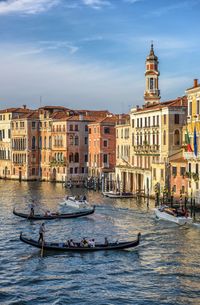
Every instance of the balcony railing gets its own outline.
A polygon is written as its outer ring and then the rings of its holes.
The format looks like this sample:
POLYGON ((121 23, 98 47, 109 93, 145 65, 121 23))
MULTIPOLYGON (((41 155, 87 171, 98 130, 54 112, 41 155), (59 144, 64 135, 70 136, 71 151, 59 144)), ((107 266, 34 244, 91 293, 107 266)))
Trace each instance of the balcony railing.
POLYGON ((145 144, 147 145, 140 145, 134 146, 134 149, 136 153, 139 152, 144 152, 148 153, 155 152, 159 151, 160 147, 160 145, 155 145, 157 144, 151 145, 149 145, 145 144))

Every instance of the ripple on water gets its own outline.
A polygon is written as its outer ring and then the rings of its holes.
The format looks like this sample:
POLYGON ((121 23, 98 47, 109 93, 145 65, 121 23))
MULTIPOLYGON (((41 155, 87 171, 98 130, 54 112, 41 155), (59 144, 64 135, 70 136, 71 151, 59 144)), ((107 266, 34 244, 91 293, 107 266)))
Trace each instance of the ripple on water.
MULTIPOLYGON (((95 214, 85 218, 66 220, 55 220, 46 222, 46 239, 60 241, 72 238, 78 241, 83 237, 93 237, 99 241, 103 241, 105 236, 112 240, 125 240, 135 238, 137 231, 142 233, 140 246, 132 250, 112 252, 80 253, 53 253, 44 251, 44 257, 40 258, 40 250, 19 242, 19 235, 21 231, 34 238, 38 238, 38 230, 41 222, 30 222, 12 215, 13 205, 17 203, 19 209, 27 208, 27 201, 33 198, 38 202, 38 208, 56 209, 57 205, 70 190, 64 189, 60 183, 56 185, 48 183, 39 184, 34 182, 30 183, 0 180, 1 208, 1 222, 3 230, 0 231, 1 268, 0 273, 0 304, 26 304, 30 305, 51 304, 115 305, 119 304, 144 305, 199 305, 200 293, 200 267, 199 263, 200 249, 200 234, 197 226, 187 228, 156 220, 152 210, 153 202, 148 210, 144 202, 138 203, 134 199, 128 200, 110 200, 101 196, 98 192, 89 192, 87 196, 89 201, 97 205, 95 214)), ((82 189, 75 189, 71 191, 81 194, 82 189)))

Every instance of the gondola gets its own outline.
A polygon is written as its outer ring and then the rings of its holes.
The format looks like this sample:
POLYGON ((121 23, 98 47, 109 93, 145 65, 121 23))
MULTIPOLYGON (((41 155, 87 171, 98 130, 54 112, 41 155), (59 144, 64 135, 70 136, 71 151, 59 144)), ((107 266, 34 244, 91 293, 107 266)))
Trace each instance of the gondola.
POLYGON ((42 243, 38 243, 38 241, 25 237, 21 232, 20 236, 20 240, 28 244, 41 249, 45 250, 49 250, 63 252, 90 252, 106 250, 119 250, 131 248, 138 246, 140 242, 140 239, 141 233, 138 233, 137 238, 136 240, 132 241, 122 242, 108 243, 108 245, 100 244, 96 243, 95 247, 80 247, 80 243, 76 243, 76 246, 71 247, 67 245, 64 243, 44 242, 43 246, 42 243))
POLYGON ((29 214, 27 214, 19 212, 16 211, 14 207, 13 212, 13 214, 18 216, 24 218, 31 220, 45 220, 60 219, 75 218, 89 215, 94 213, 95 209, 95 206, 93 206, 92 209, 88 209, 83 211, 79 211, 72 213, 64 213, 60 214, 56 213, 52 213, 51 215, 46 215, 36 214, 33 216, 29 216, 29 214))

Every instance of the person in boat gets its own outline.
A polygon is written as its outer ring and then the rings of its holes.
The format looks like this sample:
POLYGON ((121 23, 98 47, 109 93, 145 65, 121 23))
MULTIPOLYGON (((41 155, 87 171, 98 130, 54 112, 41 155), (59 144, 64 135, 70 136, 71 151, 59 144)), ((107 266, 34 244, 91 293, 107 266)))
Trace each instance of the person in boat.
POLYGON ((83 195, 82 200, 85 201, 86 201, 86 197, 87 196, 83 195))
POLYGON ((30 212, 29 217, 33 217, 34 215, 34 208, 35 204, 34 206, 34 201, 33 199, 30 205, 30 212))
POLYGON ((75 245, 74 241, 72 240, 74 239, 70 239, 69 244, 70 247, 74 247, 75 245))
POLYGON ((51 211, 47 210, 45 213, 45 216, 49 217, 47 216, 52 216, 52 215, 51 211))
POLYGON ((95 246, 95 239, 92 239, 91 241, 90 239, 88 243, 89 247, 94 248, 95 246))
POLYGON ((88 240, 87 242, 86 238, 83 238, 81 241, 80 246, 83 247, 88 247, 88 240))
POLYGON ((45 223, 41 223, 43 224, 40 226, 39 232, 39 236, 38 243, 40 243, 40 240, 43 244, 44 240, 44 234, 46 230, 45 229, 45 223))
POLYGON ((108 244, 108 239, 109 238, 105 237, 104 244, 106 246, 108 246, 109 242, 108 244))

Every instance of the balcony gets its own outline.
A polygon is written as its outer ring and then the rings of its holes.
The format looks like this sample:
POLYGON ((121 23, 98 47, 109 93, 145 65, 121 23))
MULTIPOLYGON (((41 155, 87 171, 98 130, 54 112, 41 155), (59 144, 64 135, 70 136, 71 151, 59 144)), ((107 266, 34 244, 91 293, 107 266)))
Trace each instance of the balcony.
POLYGON ((140 145, 134 146, 134 149, 136 153, 142 153, 140 152, 147 153, 152 153, 159 152, 160 146, 160 145, 153 144, 155 145, 149 145, 145 144, 147 145, 140 145))

